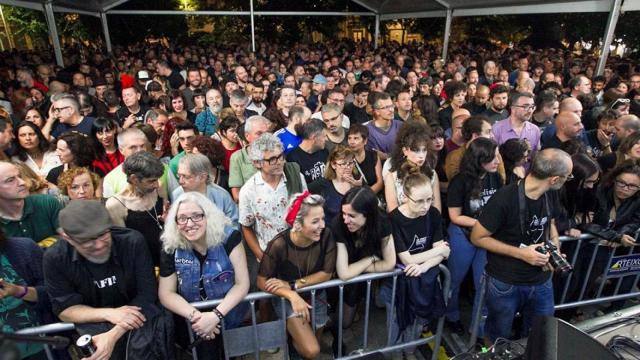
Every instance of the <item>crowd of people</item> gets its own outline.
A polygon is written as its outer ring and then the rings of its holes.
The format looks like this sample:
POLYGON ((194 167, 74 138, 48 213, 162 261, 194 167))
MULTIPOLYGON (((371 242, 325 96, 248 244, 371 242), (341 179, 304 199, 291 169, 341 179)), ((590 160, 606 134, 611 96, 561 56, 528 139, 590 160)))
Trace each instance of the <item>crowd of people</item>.
MULTIPOLYGON (((404 276, 377 282, 375 295, 385 306, 392 344, 413 341, 445 315, 447 328, 463 336, 470 327, 461 321, 461 299, 468 298, 484 316, 478 331, 485 345, 499 338, 525 337, 534 317, 553 314, 563 280, 549 262, 553 245, 570 258, 577 252, 596 251, 592 272, 587 259, 579 258, 565 298, 576 301, 583 283, 592 295, 611 254, 626 254, 636 245, 640 216, 640 68, 623 58, 611 57, 602 76, 594 73, 596 57, 561 49, 493 48, 472 45, 454 46, 448 59, 438 59, 438 51, 426 45, 389 43, 375 50, 371 43, 340 41, 330 44, 282 46, 263 43, 255 53, 236 47, 135 45, 115 48, 112 54, 84 48, 66 49, 64 68, 49 63, 49 52, 7 52, 0 61, 0 300, 2 331, 12 331, 58 321, 75 323, 77 334, 91 334, 97 351, 84 359, 172 359, 178 351, 194 351, 209 358, 223 358, 223 331, 252 323, 245 295, 260 290, 273 294, 277 300, 257 302, 258 322, 286 318, 290 357, 312 359, 320 355, 322 330, 332 333, 335 357, 350 350, 338 340, 339 326, 351 327, 367 294, 365 283, 345 286, 343 298, 329 289, 311 294, 297 291, 329 280, 402 269, 404 276), (451 271, 451 291, 444 295, 438 277, 440 263, 451 271), (597 241, 560 244, 559 236, 579 237, 583 232, 596 235, 597 241), (191 303, 222 298, 213 310, 199 311, 191 303), (483 275, 488 285, 485 306, 479 310, 479 287, 483 275), (188 339, 186 325, 191 327, 197 339, 188 339), (522 324, 513 325, 517 313, 522 314, 522 324), (462 285, 470 275, 473 290, 462 285)), ((41 345, 19 343, 23 359, 44 359, 41 345)), ((630 292, 636 275, 605 286, 605 291, 630 292)), ((415 347, 392 353, 392 359, 415 359, 415 347)), ((610 311, 625 304, 613 302, 610 311)))

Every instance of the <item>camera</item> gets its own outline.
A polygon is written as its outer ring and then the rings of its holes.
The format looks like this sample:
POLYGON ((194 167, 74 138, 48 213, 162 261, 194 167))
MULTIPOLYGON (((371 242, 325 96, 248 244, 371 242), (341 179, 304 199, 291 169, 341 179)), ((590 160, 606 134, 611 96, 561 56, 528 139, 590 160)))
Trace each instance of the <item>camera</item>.
POLYGON ((562 274, 566 274, 570 273, 573 269, 571 265, 560 253, 555 245, 549 242, 542 243, 542 246, 536 247, 536 251, 542 254, 550 254, 549 262, 554 269, 562 274))

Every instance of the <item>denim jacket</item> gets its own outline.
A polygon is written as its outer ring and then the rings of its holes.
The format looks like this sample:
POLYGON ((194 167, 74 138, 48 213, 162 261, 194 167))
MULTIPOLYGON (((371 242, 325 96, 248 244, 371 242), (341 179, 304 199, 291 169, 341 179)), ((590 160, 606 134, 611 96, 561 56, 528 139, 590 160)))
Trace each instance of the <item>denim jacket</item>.
MULTIPOLYGON (((201 272, 200 263, 191 249, 177 249, 174 256, 175 262, 176 274, 178 278, 178 290, 181 296, 190 302, 201 301, 200 290, 200 279, 202 278, 204 285, 204 290, 207 296, 207 300, 222 299, 235 284, 235 273, 231 262, 224 248, 224 244, 234 230, 232 227, 226 226, 224 230, 224 242, 214 247, 208 248, 207 255, 201 272)), ((242 320, 246 311, 246 302, 237 306, 225 316, 225 328, 236 327, 242 320)))

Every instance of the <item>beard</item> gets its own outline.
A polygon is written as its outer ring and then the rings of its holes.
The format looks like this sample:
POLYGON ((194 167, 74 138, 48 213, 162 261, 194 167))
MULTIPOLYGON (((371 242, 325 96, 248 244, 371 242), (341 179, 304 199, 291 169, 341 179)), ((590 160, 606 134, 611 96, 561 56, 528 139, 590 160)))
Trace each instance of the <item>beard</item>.
POLYGON ((222 109, 222 105, 218 104, 214 104, 216 105, 210 106, 210 108, 211 112, 215 114, 219 114, 220 113, 222 109))

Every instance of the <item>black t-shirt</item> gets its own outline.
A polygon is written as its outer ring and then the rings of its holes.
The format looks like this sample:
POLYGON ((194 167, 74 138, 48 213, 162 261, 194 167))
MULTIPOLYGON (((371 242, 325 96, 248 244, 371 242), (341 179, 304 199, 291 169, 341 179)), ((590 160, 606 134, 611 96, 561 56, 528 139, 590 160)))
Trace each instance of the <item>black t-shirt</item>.
POLYGON ((374 185, 377 181, 377 175, 375 169, 377 163, 378 157, 377 153, 373 150, 365 150, 365 157, 362 163, 358 162, 358 166, 359 166, 366 179, 366 184, 370 186, 374 185))
POLYGON ((300 167, 302 175, 303 174, 307 184, 309 184, 323 177, 325 169, 325 164, 329 154, 326 149, 319 150, 311 154, 307 153, 298 146, 289 152, 286 156, 287 162, 296 162, 300 167))
POLYGON ((431 207, 426 215, 415 218, 409 218, 402 214, 397 207, 390 214, 392 226, 392 232, 397 255, 408 250, 410 254, 417 254, 431 249, 434 243, 443 239, 442 224, 442 218, 439 211, 435 208, 431 207))
POLYGON ((496 123, 498 121, 505 119, 509 117, 509 113, 506 109, 501 112, 497 112, 492 109, 493 108, 489 108, 482 114, 485 116, 489 119, 489 121, 492 125, 496 123))
POLYGON ((481 189, 479 198, 471 198, 471 184, 466 180, 465 175, 458 173, 451 181, 448 186, 447 207, 452 208, 462 208, 462 215, 477 218, 482 209, 501 186, 501 180, 499 175, 496 171, 495 173, 487 173, 484 177, 482 181, 481 189))
MULTIPOLYGON (((167 277, 175 273, 175 252, 167 253, 163 250, 160 254, 160 277, 167 277)), ((227 255, 229 256, 235 247, 240 244, 242 239, 241 235, 239 231, 233 231, 229 237, 224 244, 224 249, 227 255)), ((203 255, 196 251, 193 251, 195 255, 198 259, 202 268, 203 263, 206 258, 206 254, 203 255)))
MULTIPOLYGON (((116 113, 116 117, 120 125, 122 126, 129 115, 132 114, 126 106, 122 106, 116 113)), ((140 122, 140 123, 144 121, 144 116, 149 109, 146 105, 145 105, 141 103, 139 105, 139 111, 133 114, 136 118, 136 122, 140 122)))
POLYGON ((351 124, 364 124, 370 120, 365 108, 361 108, 356 106, 352 103, 348 103, 344 108, 343 113, 348 116, 351 124))
POLYGON ((174 69, 168 77, 167 76, 167 81, 168 81, 171 88, 171 89, 178 90, 180 87, 185 85, 185 80, 182 76, 179 71, 175 70, 174 69))
POLYGON ((110 258, 106 263, 102 264, 95 263, 88 261, 85 262, 86 269, 93 281, 96 290, 97 300, 97 304, 93 305, 94 307, 115 308, 120 306, 129 302, 125 295, 120 291, 117 285, 118 281, 124 281, 120 277, 122 276, 121 272, 117 271, 117 265, 114 264, 113 258, 110 258))
POLYGON ((336 243, 342 243, 346 246, 348 254, 348 263, 350 264, 358 261, 366 257, 375 255, 382 259, 382 244, 381 240, 391 235, 392 231, 391 223, 385 214, 380 214, 380 221, 376 224, 365 224, 364 226, 377 226, 377 239, 359 239, 360 232, 355 233, 351 233, 343 226, 343 220, 341 216, 336 216, 331 223, 331 228, 335 238, 336 243), (370 247, 365 246, 365 242, 370 242, 373 241, 377 241, 377 243, 370 247))
MULTIPOLYGON (((494 194, 484 208, 478 220, 492 235, 492 237, 509 245, 517 247, 543 243, 544 228, 548 226, 549 218, 557 219, 559 206, 556 197, 546 194, 535 201, 525 196, 526 209, 525 214, 525 235, 521 231, 519 215, 518 184, 511 184, 502 188, 494 194), (547 214, 544 202, 548 198, 551 215, 547 214)), ((486 269, 489 274, 501 281, 515 285, 540 285, 549 279, 551 272, 545 272, 542 267, 534 266, 515 258, 494 253, 488 251, 486 269)))

